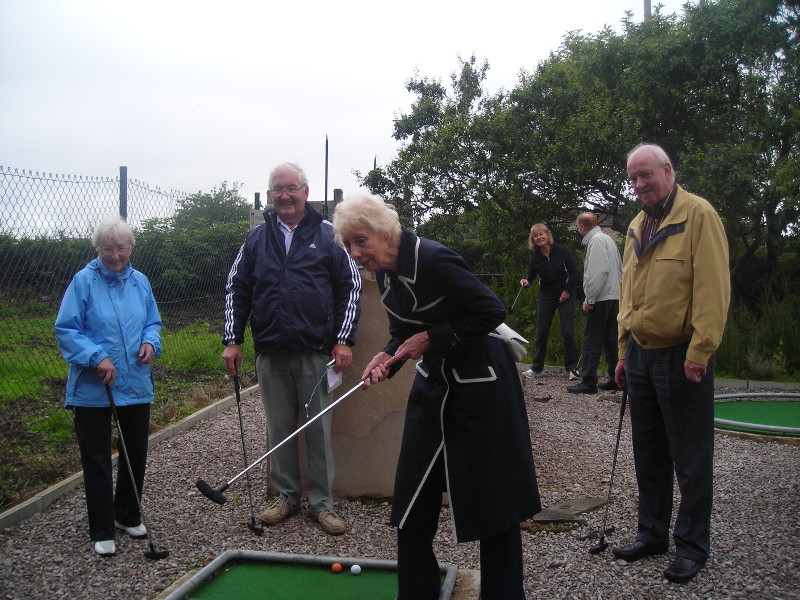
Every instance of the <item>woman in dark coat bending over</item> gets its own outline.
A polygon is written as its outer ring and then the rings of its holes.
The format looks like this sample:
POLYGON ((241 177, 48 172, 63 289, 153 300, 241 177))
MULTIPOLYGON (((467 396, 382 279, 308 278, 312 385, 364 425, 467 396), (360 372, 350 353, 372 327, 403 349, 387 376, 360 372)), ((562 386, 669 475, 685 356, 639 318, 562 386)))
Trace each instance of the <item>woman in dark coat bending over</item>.
POLYGON ((333 222, 336 237, 358 264, 374 272, 389 319, 391 339, 386 346, 366 367, 362 376, 367 387, 395 374, 411 358, 417 371, 408 401, 403 437, 396 475, 391 523, 398 528, 398 572, 399 600, 426 600, 439 598, 440 571, 432 548, 444 492, 448 492, 456 542, 481 540, 481 599, 486 600, 524 600, 520 524, 541 509, 532 456, 527 416, 518 370, 504 341, 493 330, 504 321, 505 312, 499 299, 470 273, 462 257, 437 242, 420 238, 400 226, 396 210, 377 196, 364 195, 348 199, 337 206, 333 222))

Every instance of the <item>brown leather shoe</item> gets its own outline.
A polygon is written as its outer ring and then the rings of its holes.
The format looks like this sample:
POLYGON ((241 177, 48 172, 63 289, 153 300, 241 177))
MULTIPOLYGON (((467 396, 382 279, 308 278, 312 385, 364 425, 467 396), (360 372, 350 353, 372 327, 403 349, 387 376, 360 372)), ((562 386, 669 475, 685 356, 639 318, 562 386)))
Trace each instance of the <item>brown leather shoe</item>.
POLYGON ((263 523, 269 525, 274 525, 279 523, 291 516, 298 513, 300 509, 300 505, 290 505, 282 496, 278 496, 259 516, 259 520, 263 523))
POLYGON ((323 531, 330 535, 339 535, 346 532, 346 526, 342 519, 332 510, 325 510, 318 513, 313 513, 314 518, 319 522, 323 531))

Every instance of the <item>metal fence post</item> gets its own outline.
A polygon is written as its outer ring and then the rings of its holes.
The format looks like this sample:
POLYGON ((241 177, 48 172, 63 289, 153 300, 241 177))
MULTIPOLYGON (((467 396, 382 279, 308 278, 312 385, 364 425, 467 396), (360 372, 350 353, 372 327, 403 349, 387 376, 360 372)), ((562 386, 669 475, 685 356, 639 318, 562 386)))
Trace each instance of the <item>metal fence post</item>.
POLYGON ((127 166, 120 166, 119 169, 120 174, 119 177, 120 184, 119 193, 119 213, 122 219, 127 221, 127 166))

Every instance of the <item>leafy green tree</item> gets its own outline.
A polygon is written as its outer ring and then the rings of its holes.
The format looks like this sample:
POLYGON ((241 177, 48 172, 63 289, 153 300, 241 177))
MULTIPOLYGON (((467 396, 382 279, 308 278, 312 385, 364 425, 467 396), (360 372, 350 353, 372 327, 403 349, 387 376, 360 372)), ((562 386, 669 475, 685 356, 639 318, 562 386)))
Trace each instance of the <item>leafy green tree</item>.
POLYGON ((160 305, 173 308, 182 315, 194 309, 198 303, 221 303, 228 270, 247 233, 249 225, 249 207, 245 199, 239 195, 236 183, 230 189, 224 181, 221 186, 208 193, 199 192, 181 201, 178 209, 172 218, 146 220, 136 233, 137 245, 135 256, 136 266, 149 276, 160 305))
POLYGON ((416 76, 407 88, 418 95, 409 112, 396 120, 394 137, 403 144, 394 162, 365 176, 364 184, 394 200, 419 231, 464 251, 481 270, 495 270, 507 258, 525 254, 524 241, 531 223, 546 221, 563 241, 576 213, 587 208, 610 216, 613 228, 622 231, 640 206, 626 182, 624 167, 627 153, 639 141, 659 142, 674 159, 680 185, 713 201, 725 222, 730 241, 734 294, 753 307, 765 297, 798 291, 797 228, 800 204, 800 64, 798 49, 798 4, 784 0, 700 0, 694 5, 687 4, 682 18, 657 12, 644 23, 633 23, 629 13, 622 21, 621 34, 608 26, 596 34, 568 33, 561 46, 531 72, 523 72, 517 87, 491 96, 481 88, 489 65, 476 66, 474 58, 460 62, 449 93, 440 83, 416 76))

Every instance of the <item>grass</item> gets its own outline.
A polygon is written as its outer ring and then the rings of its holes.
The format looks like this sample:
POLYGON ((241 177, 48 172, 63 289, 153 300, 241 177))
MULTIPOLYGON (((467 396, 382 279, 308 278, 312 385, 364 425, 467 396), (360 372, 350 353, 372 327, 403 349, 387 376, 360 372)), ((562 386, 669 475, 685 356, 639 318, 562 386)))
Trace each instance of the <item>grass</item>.
MULTIPOLYGON (((36 304, 19 309, 0 306, 0 419, 3 434, 0 438, 0 455, 4 456, 0 470, 0 512, 20 502, 81 468, 71 412, 63 408, 67 367, 58 350, 53 333, 54 316, 38 316, 39 308, 36 304)), ((220 398, 232 394, 233 388, 221 357, 220 333, 208 322, 197 322, 178 331, 162 330, 163 355, 152 364, 156 384, 151 416, 151 433, 178 421, 220 398)), ((241 383, 244 388, 254 381, 255 359, 249 332, 245 344, 241 383)))
MULTIPOLYGON (((54 311, 34 300, 19 308, 0 303, 0 423, 3 429, 0 438, 0 512, 80 469, 79 453, 75 442, 71 412, 63 409, 67 367, 58 351, 53 333, 54 311)), ((163 355, 152 364, 156 383, 150 431, 156 431, 193 413, 217 399, 232 394, 233 388, 222 361, 219 325, 209 320, 201 320, 175 330, 162 329, 163 355)), ((800 300, 791 298, 780 302, 765 301, 758 314, 738 305, 731 308, 723 342, 717 353, 717 377, 750 378, 757 373, 782 381, 800 381, 800 322, 793 316, 800 312, 800 300)), ((535 328, 535 290, 522 296, 508 323, 533 343, 535 328)), ((244 357, 241 381, 243 388, 255 380, 255 358, 249 331, 243 346, 244 357)), ((546 364, 562 365, 561 341, 556 317, 551 327, 546 364)), ((575 335, 580 348, 583 317, 576 310, 575 335)), ((510 305, 517 290, 511 290, 506 306, 510 305)))

